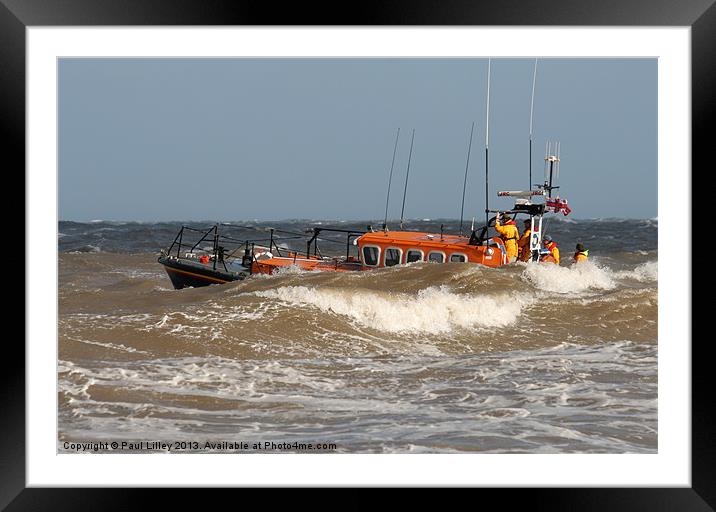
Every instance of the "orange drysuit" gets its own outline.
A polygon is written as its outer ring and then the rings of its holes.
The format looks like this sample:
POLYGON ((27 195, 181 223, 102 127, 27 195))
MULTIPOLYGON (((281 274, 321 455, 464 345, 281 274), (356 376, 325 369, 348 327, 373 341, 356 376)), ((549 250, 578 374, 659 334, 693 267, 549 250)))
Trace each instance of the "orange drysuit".
POLYGON ((518 248, 517 241, 519 237, 518 229, 514 221, 511 220, 502 226, 498 220, 496 220, 495 227, 496 231, 500 234, 503 241, 504 241, 507 254, 508 261, 518 256, 518 248))
POLYGON ((574 256, 574 261, 577 262, 587 261, 588 259, 588 250, 584 250, 586 251, 576 252, 574 256))
POLYGON ((553 241, 552 241, 545 244, 545 248, 549 250, 551 254, 554 259, 556 264, 560 264, 560 255, 559 250, 557 244, 553 241))
POLYGON ((517 242, 519 250, 519 254, 518 259, 524 262, 529 261, 531 256, 530 243, 531 233, 531 229, 527 229, 522 235, 517 242))

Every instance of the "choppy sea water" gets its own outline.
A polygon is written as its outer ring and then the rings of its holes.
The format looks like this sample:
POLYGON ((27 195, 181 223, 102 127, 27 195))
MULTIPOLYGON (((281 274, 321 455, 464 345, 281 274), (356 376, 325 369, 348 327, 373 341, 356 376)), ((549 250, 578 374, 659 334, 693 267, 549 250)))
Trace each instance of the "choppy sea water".
MULTIPOLYGON (((551 221, 548 232, 561 244, 562 266, 518 263, 498 270, 464 263, 436 264, 421 263, 368 272, 342 273, 287 272, 198 289, 174 290, 157 259, 158 250, 171 244, 180 223, 59 222, 59 272, 58 451, 68 451, 65 442, 120 441, 214 442, 285 443, 281 451, 301 451, 306 444, 331 443, 327 451, 359 453, 655 453, 657 449, 657 222, 653 220, 558 220, 551 221), (573 266, 569 262, 576 240, 590 248, 590 263, 573 266)), ((455 230, 449 221, 412 221, 409 230, 455 230)), ((271 225, 290 230, 318 224, 314 221, 287 221, 271 225)), ((365 224, 323 221, 322 225, 364 229, 365 224)))

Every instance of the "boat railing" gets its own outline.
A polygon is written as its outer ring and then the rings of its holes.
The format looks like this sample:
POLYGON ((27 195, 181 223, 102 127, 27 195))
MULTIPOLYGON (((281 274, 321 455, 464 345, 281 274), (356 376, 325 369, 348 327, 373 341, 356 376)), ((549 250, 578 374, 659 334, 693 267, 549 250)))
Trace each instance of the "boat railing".
POLYGON ((241 255, 243 263, 246 252, 250 252, 252 260, 257 249, 276 250, 279 254, 281 249, 272 238, 246 240, 219 233, 218 224, 206 229, 199 229, 183 225, 169 247, 162 252, 166 255, 178 258, 191 259, 197 254, 207 255, 215 271, 220 264, 228 272, 227 262, 238 260, 240 251, 245 251, 241 255), (203 242, 211 243, 209 248, 201 247, 203 242), (269 243, 268 247, 263 247, 261 243, 269 243))
MULTIPOLYGON (((253 261, 262 254, 274 252, 279 257, 287 256, 295 258, 299 256, 299 251, 288 248, 284 243, 293 240, 306 239, 306 234, 299 233, 272 228, 259 228, 251 226, 231 226, 240 229, 252 229, 263 232, 268 232, 268 238, 239 239, 219 232, 219 224, 205 229, 199 229, 189 226, 183 225, 168 248, 162 251, 162 255, 192 260, 198 254, 207 255, 215 271, 220 264, 228 273, 227 262, 240 260, 242 266, 250 269, 253 261), (209 248, 200 246, 204 241, 211 244, 209 248), (282 235, 276 238, 276 234, 282 235)), ((362 235, 365 231, 318 227, 307 229, 307 234, 312 234, 306 243, 306 258, 339 259, 323 256, 318 246, 318 242, 346 245, 346 260, 350 259, 351 246, 354 239, 362 235), (346 237, 345 242, 319 236, 323 232, 345 233, 346 237)))
POLYGON ((220 235, 218 231, 218 226, 213 226, 207 229, 198 229, 183 225, 179 231, 171 244, 163 253, 168 256, 174 256, 178 259, 181 258, 191 258, 196 254, 201 254, 209 256, 209 261, 212 261, 213 270, 216 270, 218 265, 223 266, 225 271, 229 271, 225 261, 232 259, 235 250, 235 246, 243 241, 224 235, 220 235), (201 246, 202 242, 209 242, 211 245, 210 249, 201 246))
POLYGON ((306 230, 308 233, 312 234, 311 238, 307 241, 306 256, 311 258, 311 253, 313 250, 313 257, 323 257, 318 246, 319 239, 323 243, 329 243, 341 245, 345 244, 346 251, 345 256, 347 261, 351 256, 350 252, 353 240, 366 233, 368 231, 356 230, 349 230, 336 228, 318 227, 314 227, 306 230), (328 238, 322 237, 319 235, 323 232, 346 234, 345 242, 328 238))

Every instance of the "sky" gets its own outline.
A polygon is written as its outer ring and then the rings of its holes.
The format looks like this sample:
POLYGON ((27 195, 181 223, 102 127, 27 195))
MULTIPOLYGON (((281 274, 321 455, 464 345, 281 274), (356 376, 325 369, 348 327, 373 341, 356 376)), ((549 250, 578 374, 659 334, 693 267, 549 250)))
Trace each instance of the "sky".
MULTIPOLYGON (((383 219, 396 134, 400 128, 390 193, 388 219, 400 219, 408 160, 410 167, 404 218, 459 218, 471 128, 476 123, 469 158, 464 217, 485 218, 485 147, 489 146, 489 208, 510 209, 512 201, 496 197, 499 190, 525 190, 529 184, 530 111, 535 58, 490 59, 489 120, 487 124, 488 59, 433 59, 311 59, 64 59, 60 59, 58 86, 59 113, 58 198, 60 220, 170 221, 208 220, 212 221, 306 219, 359 220, 383 219), (412 155, 410 151, 412 129, 415 133, 412 155)), ((537 59, 533 119, 532 183, 542 183, 546 140, 561 142, 559 195, 569 201, 573 218, 652 218, 657 216, 657 59, 552 59, 537 59)))

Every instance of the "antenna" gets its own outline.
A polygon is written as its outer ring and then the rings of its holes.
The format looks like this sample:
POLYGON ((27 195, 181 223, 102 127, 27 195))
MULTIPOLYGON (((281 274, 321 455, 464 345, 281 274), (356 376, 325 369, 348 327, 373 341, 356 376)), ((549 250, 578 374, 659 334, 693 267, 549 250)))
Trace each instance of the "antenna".
POLYGON ((460 236, 463 232, 462 230, 463 224, 464 204, 466 185, 470 157, 472 140, 473 136, 475 122, 473 120, 472 124, 469 142, 464 180, 463 190, 462 197, 461 214, 460 221, 460 236))
POLYGON ((398 141, 399 136, 400 132, 400 128, 398 128, 397 131, 392 160, 389 177, 389 181, 388 185, 386 202, 384 222, 383 225, 383 230, 387 232, 387 223, 388 207, 392 177, 395 159, 398 141))
POLYGON ((485 226, 487 229, 489 210, 489 197, 488 174, 488 166, 489 160, 488 156, 489 136, 489 117, 490 95, 490 83, 491 63, 491 59, 488 59, 488 69, 487 92, 486 126, 485 155, 485 226))
POLYGON ((411 143, 410 150, 405 182, 403 200, 401 212, 400 227, 401 231, 403 229, 404 209, 407 191, 408 180, 409 176, 409 172, 412 154, 414 138, 415 129, 412 130, 411 143))
POLYGON ((560 146, 560 142, 546 142, 546 150, 544 176, 544 184, 542 188, 547 191, 547 197, 551 198, 553 189, 560 188, 557 186, 553 186, 553 181, 558 175, 560 156, 559 158, 560 146))
POLYGON ((561 156, 561 144, 558 140, 557 144, 556 153, 557 161, 556 159, 555 170, 555 179, 559 179, 559 175, 561 156))
POLYGON ((533 76, 532 92, 531 97, 530 120, 529 143, 529 186, 528 190, 532 190, 532 153, 533 131, 533 117, 534 101, 536 80, 537 68, 537 58, 535 58, 533 76))
POLYGON ((551 149, 551 143, 547 140, 545 144, 544 175, 544 181, 545 187, 548 183, 548 158, 550 154, 551 149))

